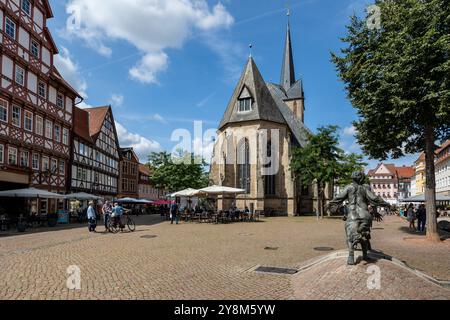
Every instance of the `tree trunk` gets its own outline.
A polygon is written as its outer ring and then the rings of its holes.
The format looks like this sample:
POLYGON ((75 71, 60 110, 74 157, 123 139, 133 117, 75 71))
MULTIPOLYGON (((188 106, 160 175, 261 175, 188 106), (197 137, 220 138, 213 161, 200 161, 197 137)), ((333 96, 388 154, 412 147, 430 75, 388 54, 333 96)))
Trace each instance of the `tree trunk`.
POLYGON ((325 218, 324 217, 324 212, 325 196, 324 198, 325 193, 324 191, 325 188, 322 182, 320 185, 320 191, 321 207, 321 219, 325 218))
POLYGON ((427 238, 432 241, 440 241, 439 234, 437 228, 436 192, 435 169, 435 137, 433 128, 430 124, 426 128, 425 137, 426 171, 426 181, 425 198, 426 202, 427 222, 427 238))
POLYGON ((320 182, 317 182, 317 219, 318 221, 321 214, 321 206, 320 189, 320 182))

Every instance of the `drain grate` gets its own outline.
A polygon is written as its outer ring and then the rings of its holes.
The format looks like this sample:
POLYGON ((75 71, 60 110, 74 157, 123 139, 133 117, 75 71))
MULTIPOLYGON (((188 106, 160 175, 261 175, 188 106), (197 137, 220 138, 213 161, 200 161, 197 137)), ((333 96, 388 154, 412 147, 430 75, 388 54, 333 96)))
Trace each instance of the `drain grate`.
POLYGON ((314 250, 317 251, 325 251, 323 252, 328 251, 332 251, 335 249, 331 247, 315 247, 314 250))
POLYGON ((256 272, 267 273, 283 274, 292 275, 298 273, 298 270, 294 269, 285 268, 273 267, 257 267, 259 268, 255 269, 256 272))
POLYGON ((146 239, 152 239, 158 237, 155 235, 143 235, 145 236, 141 236, 141 238, 146 239))
POLYGON ((276 247, 265 247, 265 250, 274 251, 278 250, 280 248, 276 247))

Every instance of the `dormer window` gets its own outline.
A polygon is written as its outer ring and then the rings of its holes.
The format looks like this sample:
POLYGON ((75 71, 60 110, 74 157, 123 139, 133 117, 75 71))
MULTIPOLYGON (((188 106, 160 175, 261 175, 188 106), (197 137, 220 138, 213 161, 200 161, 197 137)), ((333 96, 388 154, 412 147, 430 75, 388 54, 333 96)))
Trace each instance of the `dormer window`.
POLYGON ((247 88, 248 87, 244 87, 238 99, 238 111, 241 112, 247 112, 252 110, 252 106, 253 100, 252 96, 247 88))
POLYGON ((246 98, 244 99, 240 99, 239 102, 239 112, 244 112, 251 111, 252 99, 250 98, 246 98))

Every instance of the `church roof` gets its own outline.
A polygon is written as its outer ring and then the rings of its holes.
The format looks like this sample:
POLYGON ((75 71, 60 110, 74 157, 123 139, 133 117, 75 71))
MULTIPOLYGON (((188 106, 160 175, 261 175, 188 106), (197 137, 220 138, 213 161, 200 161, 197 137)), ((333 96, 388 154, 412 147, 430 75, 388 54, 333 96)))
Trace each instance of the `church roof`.
POLYGON ((285 124, 286 122, 265 82, 258 69, 252 57, 250 57, 242 75, 230 101, 219 127, 220 130, 226 125, 230 123, 234 123, 257 120, 262 120, 285 124), (246 98, 251 96, 252 100, 252 106, 251 111, 239 112, 238 107, 238 102, 239 98, 246 98))
POLYGON ((284 88, 285 92, 289 92, 288 91, 296 81, 295 78, 295 71, 293 59, 293 54, 290 29, 290 23, 287 24, 287 29, 285 47, 283 58, 283 63, 282 67, 280 85, 284 88))
POLYGON ((267 85, 276 103, 278 108, 282 114, 288 126, 292 132, 298 144, 303 147, 307 144, 307 133, 313 134, 305 125, 302 121, 296 117, 290 108, 288 107, 284 101, 287 99, 286 93, 284 91, 282 87, 276 84, 268 83, 267 85))

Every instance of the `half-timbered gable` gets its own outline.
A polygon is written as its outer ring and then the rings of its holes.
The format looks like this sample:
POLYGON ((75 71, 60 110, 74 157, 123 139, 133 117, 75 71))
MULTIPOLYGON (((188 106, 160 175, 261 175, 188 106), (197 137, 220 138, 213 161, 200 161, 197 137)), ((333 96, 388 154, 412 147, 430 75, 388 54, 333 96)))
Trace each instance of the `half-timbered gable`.
POLYGON ((10 158, 3 159, 3 165, 0 169, 0 188, 31 186, 65 194, 68 184, 69 161, 71 157, 71 134, 73 126, 73 108, 80 96, 63 78, 54 65, 54 55, 58 54, 58 50, 47 25, 47 19, 52 18, 53 13, 47 0, 0 0, 0 149, 4 148, 4 155, 11 154, 10 158))
POLYGON ((118 190, 119 168, 119 145, 113 117, 111 107, 108 106, 104 107, 85 109, 74 108, 74 137, 71 176, 72 176, 71 187, 72 191, 77 192, 82 191, 109 197, 113 197, 117 196, 118 190))

